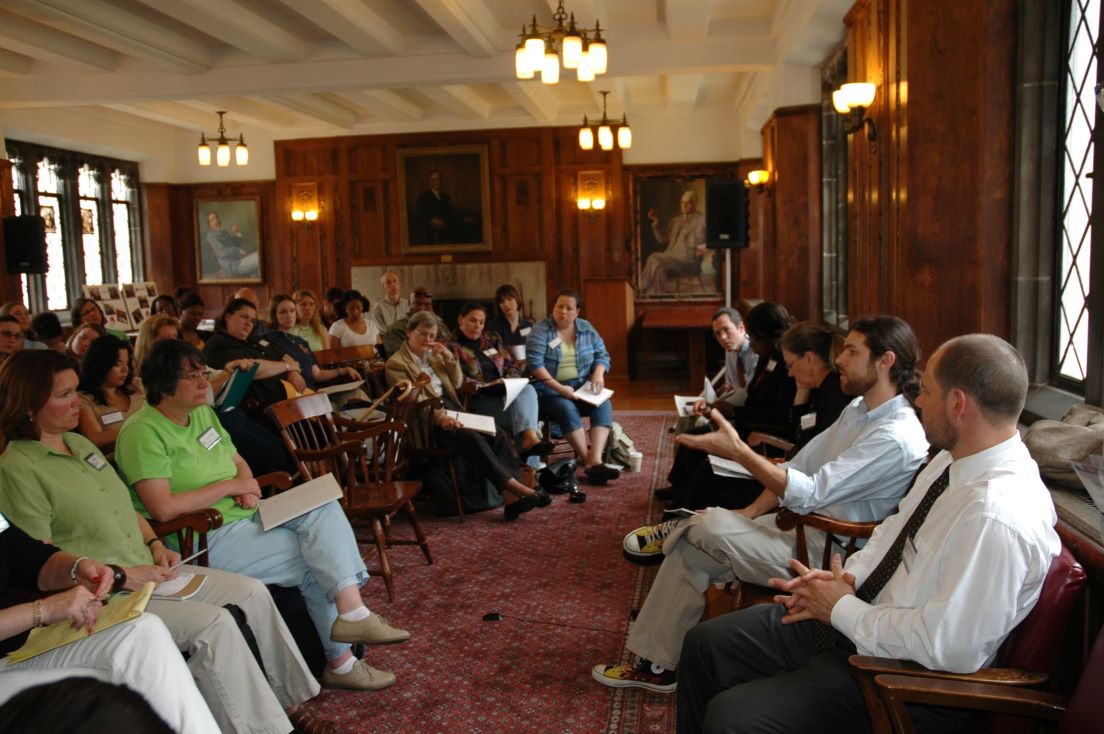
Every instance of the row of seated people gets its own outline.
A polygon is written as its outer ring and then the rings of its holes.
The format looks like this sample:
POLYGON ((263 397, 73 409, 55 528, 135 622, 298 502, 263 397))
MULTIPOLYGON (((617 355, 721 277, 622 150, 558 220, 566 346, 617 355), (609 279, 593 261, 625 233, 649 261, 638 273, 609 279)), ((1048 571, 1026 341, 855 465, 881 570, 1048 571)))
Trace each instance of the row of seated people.
MULTIPOLYGON (((110 564, 110 588, 133 590, 199 569, 186 564, 175 570, 182 558, 158 539, 149 520, 164 521, 210 506, 222 513, 224 524, 209 534, 207 579, 197 594, 186 601, 151 600, 146 610, 166 624, 177 647, 189 653, 188 666, 221 731, 264 731, 317 730, 317 723, 298 705, 318 694, 319 687, 275 607, 264 583, 300 588, 328 661, 321 682, 328 687, 373 690, 393 684, 395 677, 352 657, 350 645, 403 642, 411 636, 365 608, 359 588, 369 579, 349 523, 337 503, 331 503, 264 533, 255 511, 261 488, 207 402, 208 387, 202 354, 184 341, 168 339, 154 343, 141 368, 146 404, 131 415, 118 433, 114 452, 119 473, 90 441, 74 431, 80 418, 77 365, 69 358, 49 350, 16 352, 0 366, 0 421, 7 443, 0 460, 0 511, 14 527, 73 554, 71 581, 96 579, 95 597, 102 596, 103 564, 110 564), (255 659, 227 605, 242 609, 258 644, 260 659, 255 659)), ((54 620, 35 616, 34 623, 54 620)))
MULTIPOLYGON (((974 334, 951 339, 934 351, 921 381, 918 342, 907 322, 887 315, 855 321, 833 360, 828 329, 799 323, 780 333, 776 351, 761 346, 765 336, 751 311, 747 327, 760 360, 754 371, 784 369, 800 389, 835 391, 825 372, 833 361, 839 390, 848 398, 835 420, 780 464, 749 446, 747 430, 761 420, 742 421, 741 409, 709 409, 710 428, 678 435, 678 449, 740 462, 754 480, 715 477, 697 512, 631 531, 622 541, 626 557, 637 562, 663 562, 625 642, 633 662, 595 665, 591 676, 602 685, 676 694, 679 732, 865 730, 869 725, 862 693, 847 664, 854 653, 915 661, 928 667, 965 674, 992 662, 1003 640, 1030 613, 1060 546, 1053 503, 1016 428, 1029 385, 1023 360, 1013 347, 997 336, 974 334), (795 531, 779 528, 771 513, 780 507, 798 514, 819 513, 842 520, 881 522, 868 542, 843 563, 841 539, 807 527, 808 557, 818 557, 828 544, 834 552, 831 569, 810 569, 795 561, 795 531), (714 583, 735 581, 775 587, 777 604, 759 604, 702 622, 706 590, 714 583)), ((968 715, 963 710, 911 706, 918 731, 955 731, 968 715)), ((725 314, 716 334, 731 354, 740 352, 725 314)), ((816 400, 817 417, 797 426, 812 431, 826 403, 816 400)))

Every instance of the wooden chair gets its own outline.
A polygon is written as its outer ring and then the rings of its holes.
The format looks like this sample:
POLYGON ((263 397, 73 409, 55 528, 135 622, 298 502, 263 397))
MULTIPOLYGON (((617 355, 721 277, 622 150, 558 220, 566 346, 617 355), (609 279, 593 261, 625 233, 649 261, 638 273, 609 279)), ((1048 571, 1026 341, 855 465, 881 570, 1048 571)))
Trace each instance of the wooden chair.
POLYGON ((346 366, 358 367, 363 363, 373 361, 376 356, 376 349, 372 344, 348 347, 338 347, 330 349, 318 350, 312 353, 320 367, 330 368, 346 366))
MULTIPOLYGON (((1081 595, 1085 582, 1085 571, 1064 545, 1060 554, 1053 559, 1043 584, 1038 601, 1032 611, 1011 633, 1000 648, 994 667, 987 667, 970 674, 959 674, 932 670, 913 662, 885 658, 853 655, 849 659, 852 671, 858 681, 866 702, 873 734, 887 734, 893 730, 889 712, 878 692, 875 680, 878 676, 902 676, 1016 687, 1036 687, 1045 683, 1054 667, 1061 641, 1073 609, 1081 595)), ((1013 722, 1005 721, 989 728, 995 731, 1006 732, 1016 728, 1013 722)), ((976 600, 981 605, 987 600, 976 600)))
POLYGON ((887 711, 894 733, 911 734, 915 731, 906 706, 910 704, 959 708, 992 714, 1032 718, 1049 724, 1057 723, 1057 734, 1104 734, 1104 718, 1100 714, 1097 697, 1104 686, 1104 632, 1097 638, 1071 697, 1067 698, 1057 694, 1004 685, 897 675, 877 675, 874 680, 878 694, 887 711))
POLYGON ((394 600, 393 573, 387 551, 388 547, 396 545, 419 545, 428 563, 432 564, 432 556, 411 500, 421 489, 421 482, 399 480, 397 473, 407 437, 406 425, 398 420, 371 424, 363 430, 339 432, 332 415, 332 408, 326 395, 309 395, 272 404, 268 410, 279 428, 286 447, 295 459, 302 477, 309 480, 331 472, 343 488, 343 508, 352 521, 364 521, 372 530, 389 599, 394 600), (391 517, 400 511, 405 515, 414 532, 415 539, 399 539, 392 536, 391 517))

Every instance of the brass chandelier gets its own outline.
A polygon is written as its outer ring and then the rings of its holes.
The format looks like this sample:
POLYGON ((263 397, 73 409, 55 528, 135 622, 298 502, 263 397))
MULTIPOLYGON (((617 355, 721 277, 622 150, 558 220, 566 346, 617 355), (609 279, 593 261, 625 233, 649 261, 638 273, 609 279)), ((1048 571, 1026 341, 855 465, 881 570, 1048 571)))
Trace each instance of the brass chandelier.
MULTIPOLYGON (((218 139, 212 137, 211 142, 216 143, 215 162, 220 167, 225 167, 229 165, 231 158, 231 152, 230 145, 235 142, 225 136, 224 118, 226 111, 218 111, 219 120, 218 133, 218 139)), ((201 140, 197 147, 197 158, 200 166, 210 166, 212 162, 212 151, 205 134, 201 133, 201 140)), ((237 166, 247 166, 249 159, 249 151, 243 135, 239 135, 239 139, 234 146, 234 160, 237 166)))
POLYGON ((583 123, 579 130, 579 145, 584 150, 593 150, 596 136, 600 149, 608 151, 614 148, 614 128, 616 128, 616 139, 617 147, 624 149, 632 148, 632 132, 627 120, 627 116, 623 115, 622 120, 618 122, 607 118, 606 106, 608 91, 601 91, 603 98, 602 119, 596 123, 591 123, 585 115, 583 123))
POLYGON ((558 9, 553 13, 554 26, 539 26, 534 15, 528 29, 523 25, 515 55, 515 72, 518 80, 527 80, 535 78, 536 73, 540 72, 542 82, 549 85, 559 83, 561 63, 564 69, 574 69, 579 82, 589 82, 594 80, 596 75, 605 74, 607 70, 608 54, 600 23, 596 20, 594 28, 577 27, 573 13, 569 14, 564 10, 563 0, 559 0, 558 9))

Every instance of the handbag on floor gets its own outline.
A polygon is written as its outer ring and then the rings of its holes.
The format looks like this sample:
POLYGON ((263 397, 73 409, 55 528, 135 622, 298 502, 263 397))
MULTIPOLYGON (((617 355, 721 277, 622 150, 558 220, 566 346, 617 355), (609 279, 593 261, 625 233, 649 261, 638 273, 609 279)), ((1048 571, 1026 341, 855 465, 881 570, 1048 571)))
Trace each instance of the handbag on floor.
POLYGON ((577 467, 575 458, 566 458, 552 463, 539 471, 538 476, 540 486, 550 494, 564 494, 577 491, 579 485, 576 475, 577 467))

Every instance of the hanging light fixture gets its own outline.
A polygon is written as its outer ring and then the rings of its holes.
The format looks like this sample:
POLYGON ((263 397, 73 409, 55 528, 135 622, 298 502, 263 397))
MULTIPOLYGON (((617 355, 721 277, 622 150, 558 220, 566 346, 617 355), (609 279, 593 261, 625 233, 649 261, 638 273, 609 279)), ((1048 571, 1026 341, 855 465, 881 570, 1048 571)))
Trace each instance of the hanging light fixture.
POLYGON ((615 142, 620 149, 630 149, 632 144, 632 131, 624 114, 620 122, 608 119, 606 107, 608 91, 601 91, 603 98, 603 112, 601 120, 596 123, 591 123, 586 116, 579 130, 579 145, 584 150, 591 150, 594 146, 596 136, 599 147, 603 150, 612 150, 615 142), (614 131, 616 127, 616 139, 614 131))
POLYGON ((564 69, 575 69, 578 81, 585 82, 594 81, 595 75, 606 73, 608 65, 608 49, 598 20, 593 28, 577 27, 573 14, 565 10, 563 0, 559 0, 558 7, 553 14, 554 26, 539 26, 534 15, 528 28, 523 24, 519 42, 515 50, 515 73, 518 80, 533 79, 538 71, 541 75, 541 81, 549 85, 558 83, 561 64, 564 69))
MULTIPOLYGON (((224 119, 225 111, 218 111, 219 118, 218 137, 210 140, 216 144, 215 161, 219 167, 225 167, 230 164, 231 156, 231 144, 234 144, 234 160, 237 166, 249 165, 249 151, 242 134, 239 134, 239 139, 236 143, 226 137, 224 119)), ((211 166, 212 156, 211 146, 205 135, 201 132, 201 140, 197 147, 197 158, 200 166, 211 166)))

